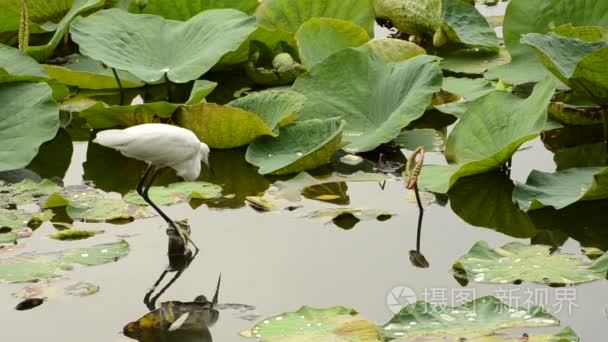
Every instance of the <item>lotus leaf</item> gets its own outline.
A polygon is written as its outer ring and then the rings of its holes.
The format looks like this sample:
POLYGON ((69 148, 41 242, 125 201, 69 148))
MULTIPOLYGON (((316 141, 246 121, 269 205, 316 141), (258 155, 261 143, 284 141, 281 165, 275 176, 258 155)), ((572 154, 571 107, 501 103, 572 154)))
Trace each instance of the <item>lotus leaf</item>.
POLYGON ((263 135, 276 135, 273 131, 261 117, 254 113, 238 108, 227 105, 221 105, 210 103, 202 103, 192 106, 183 106, 177 113, 176 121, 182 127, 192 130, 199 138, 213 148, 233 148, 249 144, 256 138, 263 135))
POLYGON ((221 65, 232 65, 247 62, 249 59, 251 51, 250 49, 252 44, 262 44, 269 47, 274 47, 280 44, 285 44, 292 47, 296 46, 295 38, 293 33, 285 31, 281 29, 269 30, 258 26, 255 31, 249 35, 249 36, 236 51, 230 52, 223 56, 219 63, 221 65))
POLYGON ((59 110, 52 97, 52 90, 46 83, 12 83, 10 84, 0 84, 0 102, 2 106, 0 110, 0 151, 0 171, 13 170, 27 165, 36 155, 41 144, 54 138, 59 127, 59 110))
POLYGON ((443 152, 445 145, 445 135, 440 132, 433 129, 416 129, 412 130, 406 130, 399 134, 399 136, 392 141, 397 144, 402 148, 413 151, 421 146, 428 152, 443 152))
POLYGON ((576 26, 599 26, 608 27, 608 2, 601 0, 512 0, 509 4, 506 11, 503 28, 505 44, 511 57, 511 63, 490 69, 484 76, 489 79, 500 79, 507 83, 514 84, 520 84, 540 81, 549 74, 534 54, 534 50, 519 41, 523 35, 529 33, 545 34, 561 25, 570 24, 576 26))
POLYGON ((102 231, 87 230, 71 228, 69 229, 65 229, 54 233, 48 236, 53 239, 65 241, 80 240, 89 238, 98 234, 102 233, 102 231))
MULTIPOLYGON (((205 182, 182 182, 171 184, 166 187, 159 187, 155 186, 150 188, 149 196, 154 203, 158 205, 169 205, 189 202, 192 199, 212 199, 220 196, 222 192, 222 188, 217 185, 205 182)), ((135 191, 131 191, 124 196, 124 200, 129 203, 140 205, 145 205, 147 204, 142 197, 138 195, 135 191)))
POLYGON ((329 162, 334 153, 342 147, 342 134, 344 127, 344 121, 339 118, 331 118, 325 120, 315 119, 300 121, 282 128, 278 137, 262 137, 251 144, 247 150, 246 159, 249 163, 259 166, 259 174, 287 174, 315 168, 329 162))
POLYGON ((301 110, 306 101, 306 97, 296 92, 289 90, 270 90, 250 93, 246 96, 237 99, 229 103, 230 106, 236 107, 257 114, 266 124, 270 128, 275 130, 292 122, 301 110))
POLYGON ((604 167, 585 167, 568 169, 554 173, 547 173, 535 170, 531 172, 525 184, 518 184, 513 193, 513 200, 517 202, 522 209, 527 211, 536 210, 547 206, 551 206, 557 209, 561 209, 576 202, 583 201, 588 201, 608 198, 608 168, 604 167))
POLYGON ((295 36, 298 44, 299 54, 303 64, 308 70, 314 65, 319 63, 332 54, 345 48, 359 46, 371 40, 368 34, 360 25, 344 20, 332 18, 312 18, 301 25, 295 36))
POLYGON ((441 65, 442 69, 456 73, 476 75, 475 76, 483 74, 490 69, 509 63, 511 59, 510 55, 504 47, 501 47, 497 54, 495 50, 488 49, 470 48, 458 49, 441 53, 442 60, 441 65))
POLYGON ((258 0, 146 0, 144 8, 139 7, 136 2, 132 1, 129 10, 134 13, 153 14, 162 16, 168 19, 183 21, 187 20, 201 12, 212 9, 216 9, 231 8, 239 10, 248 14, 252 14, 258 5, 258 0))
POLYGON ((364 28, 371 37, 375 31, 373 30, 375 17, 374 10, 369 1, 349 0, 266 0, 261 3, 256 12, 258 25, 269 30, 273 30, 278 28, 293 33, 297 32, 301 25, 310 19, 318 17, 340 19, 350 21, 364 28))
POLYGON ((512 242, 498 248, 491 248, 484 240, 475 244, 467 254, 461 257, 454 263, 453 267, 458 276, 466 277, 467 281, 493 283, 510 283, 520 281, 533 282, 543 284, 570 285, 588 282, 606 278, 606 274, 608 270, 608 253, 593 262, 583 260, 573 255, 559 252, 552 252, 550 246, 538 245, 527 245, 517 242, 512 242))
POLYGON ((82 53, 118 70, 126 70, 147 83, 159 81, 165 77, 172 82, 183 83, 196 79, 216 64, 224 54, 237 49, 255 29, 254 19, 237 10, 227 9, 218 9, 205 11, 184 22, 169 20, 153 15, 141 15, 133 14, 117 9, 111 9, 98 12, 86 18, 79 18, 72 24, 71 31, 73 40, 79 44, 82 53))
POLYGON ((446 91, 452 94, 458 95, 461 99, 457 102, 447 103, 433 106, 438 110, 447 114, 451 114, 459 117, 465 113, 469 102, 474 100, 497 89, 492 83, 482 78, 476 79, 463 78, 445 77, 443 83, 442 90, 446 91))
POLYGON ((421 36, 432 37, 434 46, 441 46, 449 41, 472 47, 483 47, 498 50, 499 43, 495 33, 484 18, 473 5, 466 1, 456 0, 373 0, 375 10, 378 17, 388 20, 398 29, 402 32, 421 36))
MULTIPOLYGON (((67 85, 88 89, 111 89, 119 87, 110 68, 106 67, 101 63, 86 56, 77 55, 71 57, 66 64, 58 65, 44 65, 44 69, 49 76, 67 85)), ((126 72, 118 70, 117 73, 123 88, 135 88, 143 86, 143 82, 132 75, 126 72)))
POLYGON ((218 83, 206 80, 195 80, 192 88, 190 96, 186 103, 186 104, 190 105, 194 105, 205 101, 205 98, 217 87, 218 83))
POLYGON ((547 119, 547 107, 554 92, 554 82, 550 79, 546 79, 536 85, 531 95, 526 99, 522 99, 503 91, 493 91, 471 102, 467 110, 448 138, 446 146, 446 157, 452 164, 445 166, 427 166, 422 170, 419 181, 419 188, 445 194, 453 184, 461 177, 482 173, 499 168, 507 162, 523 143, 536 137, 544 127, 547 119))
POLYGON ((89 127, 96 129, 103 129, 115 127, 128 127, 146 123, 160 122, 161 120, 170 118, 173 113, 179 108, 179 105, 163 101, 132 105, 121 106, 113 105, 108 105, 102 101, 98 102, 88 102, 89 104, 94 103, 79 112, 79 117, 85 119, 89 127))
POLYGON ((379 39, 374 39, 361 46, 360 49, 372 49, 375 55, 383 57, 392 62, 400 62, 426 53, 425 49, 411 42, 399 39, 389 38, 383 38, 379 39))
POLYGON ((36 61, 24 52, 12 47, 0 44, 0 83, 20 81, 45 81, 49 79, 49 75, 45 71, 36 61))
POLYGON ((0 181, 0 207, 7 207, 13 205, 20 205, 30 203, 37 197, 48 195, 60 190, 60 187, 46 179, 38 182, 28 179, 26 179, 18 183, 10 184, 0 181))
POLYGON ((442 76, 438 63, 439 59, 432 56, 422 55, 397 63, 390 62, 367 49, 361 50, 349 48, 335 53, 296 80, 293 89, 307 96, 308 100, 300 114, 299 119, 304 120, 315 118, 328 118, 341 115, 347 122, 344 131, 344 140, 350 144, 344 149, 351 153, 369 151, 397 137, 401 130, 411 122, 420 117, 431 102, 433 94, 440 89, 442 76))
MULTIPOLYGON (((490 341, 496 331, 511 328, 538 327, 558 325, 560 321, 539 307, 524 308, 510 307, 495 297, 487 296, 453 307, 448 307, 444 305, 435 305, 427 302, 419 301, 411 305, 407 305, 387 323, 380 328, 384 339, 399 338, 404 338, 408 340, 451 337, 482 341, 486 337, 490 341)), ((500 337, 497 341, 501 341, 500 337)))
POLYGON ((24 227, 33 226, 39 226, 42 222, 50 220, 53 216, 53 213, 50 211, 38 212, 34 212, 28 211, 24 209, 10 209, 0 208, 0 228, 7 228, 16 229, 24 227))
POLYGON ((257 324, 250 330, 240 333, 245 336, 258 338, 264 342, 281 341, 339 341, 343 342, 350 341, 373 342, 381 341, 378 327, 372 322, 358 315, 357 311, 350 308, 339 306, 323 309, 318 309, 305 306, 294 312, 289 312, 273 317, 268 318, 257 324))

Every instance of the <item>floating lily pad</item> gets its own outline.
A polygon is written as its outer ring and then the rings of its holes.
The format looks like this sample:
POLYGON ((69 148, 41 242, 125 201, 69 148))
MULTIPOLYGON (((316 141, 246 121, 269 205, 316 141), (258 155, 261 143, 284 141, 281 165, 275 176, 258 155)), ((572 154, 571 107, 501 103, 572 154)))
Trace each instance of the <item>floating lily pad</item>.
POLYGON ((284 89, 280 90, 271 90, 250 93, 243 97, 237 99, 229 103, 230 106, 237 107, 256 114, 264 121, 269 128, 275 130, 292 122, 301 110, 306 100, 305 96, 293 91, 284 89))
POLYGON ((448 138, 446 146, 446 157, 452 164, 445 166, 425 166, 420 174, 419 187, 433 192, 446 193, 453 184, 461 177, 482 173, 499 168, 507 162, 523 143, 536 137, 544 127, 547 119, 547 107, 554 91, 554 81, 547 79, 535 86, 533 93, 526 99, 522 99, 503 91, 494 91, 471 102, 467 110, 448 138))
POLYGON ((507 83, 514 84, 519 84, 542 81, 549 73, 535 56, 533 49, 520 42, 522 35, 529 33, 546 34, 560 25, 569 24, 576 26, 599 26, 608 27, 608 18, 605 14, 608 10, 608 3, 604 0, 511 0, 506 10, 503 28, 505 44, 511 57, 511 63, 490 69, 484 76, 489 79, 500 79, 507 83))
POLYGON ((286 31, 295 33, 307 21, 312 18, 335 18, 350 21, 364 28, 371 37, 374 32, 373 30, 375 17, 374 10, 369 1, 349 0, 266 0, 261 3, 256 12, 258 25, 269 30, 282 29, 286 31))
POLYGON ((162 16, 167 19, 185 21, 201 12, 212 9, 218 9, 229 8, 236 9, 249 14, 253 13, 258 5, 258 0, 146 0, 143 7, 139 7, 136 1, 132 1, 128 11, 135 13, 153 14, 162 16))
MULTIPOLYGON (((129 127, 146 123, 157 123, 167 119, 180 107, 179 105, 163 101, 140 104, 120 106, 118 105, 109 105, 103 102, 87 102, 83 106, 91 105, 81 110, 78 117, 85 119, 89 127, 96 129, 105 129, 115 127, 129 127)), ((75 102, 69 102, 70 105, 75 102)))
POLYGON ((127 255, 129 251, 129 244, 123 240, 115 243, 99 245, 88 248, 84 248, 44 254, 22 254, 12 258, 0 260, 0 281, 9 282, 31 282, 43 279, 55 278, 72 269, 74 264, 78 264, 88 266, 93 266, 115 261, 127 255))
POLYGON ((495 33, 484 18, 473 5, 464 1, 454 0, 375 0, 373 2, 377 17, 390 21, 394 27, 405 33, 432 38, 435 46, 441 46, 449 42, 459 43, 471 47, 483 47, 498 50, 499 43, 495 33))
POLYGON ((304 120, 315 118, 328 118, 340 115, 347 121, 344 130, 344 140, 350 144, 344 149, 352 153, 369 151, 395 138, 405 126, 421 116, 431 101, 433 93, 438 92, 441 85, 442 76, 437 57, 424 55, 415 57, 402 62, 393 63, 374 55, 373 51, 348 48, 335 53, 296 80, 293 89, 307 96, 308 100, 300 114, 299 119, 304 120))
POLYGON ((62 281, 48 280, 43 282, 27 286, 14 293, 13 296, 21 299, 36 298, 54 298, 64 296, 72 296, 83 297, 95 294, 95 293, 99 292, 99 286, 91 283, 79 281, 78 282, 70 281, 62 281))
POLYGON ((29 46, 27 49, 28 54, 38 61, 43 62, 53 55, 55 49, 63 40, 66 33, 67 33, 71 23, 81 14, 89 10, 103 6, 105 2, 104 0, 74 0, 69 11, 65 15, 57 25, 54 31, 55 31, 51 39, 47 44, 39 46, 29 46))
POLYGON ((328 163, 335 152, 342 147, 342 134, 344 127, 344 121, 339 118, 332 118, 325 120, 314 119, 306 121, 300 121, 280 129, 279 137, 262 137, 251 144, 248 148, 246 154, 246 160, 250 163, 259 166, 259 174, 287 174, 315 168, 328 163))
POLYGON ((357 341, 366 342, 381 341, 378 327, 372 322, 362 317, 353 309, 341 306, 323 309, 318 309, 305 306, 294 312, 289 312, 269 318, 255 325, 252 329, 242 332, 242 336, 257 338, 261 341, 269 342, 276 341, 337 341, 357 341))
POLYGON ((0 110, 0 139, 2 143, 0 147, 0 171, 13 170, 26 166, 36 155, 41 144, 54 138, 59 127, 59 110, 52 97, 52 90, 46 83, 12 83, 10 84, 0 84, 0 102, 2 106, 0 110))
POLYGON ((551 246, 537 245, 527 245, 517 242, 512 242, 498 248, 491 248, 484 240, 475 244, 467 254, 461 257, 454 263, 453 268, 457 272, 456 276, 463 277, 472 282, 507 283, 522 281, 539 283, 543 284, 568 285, 583 283, 606 278, 608 269, 608 253, 593 262, 587 261, 573 255, 559 252, 551 253, 551 246))
POLYGON ((521 209, 528 211, 535 210, 548 206, 551 206, 557 209, 561 209, 576 202, 583 201, 588 201, 608 198, 608 168, 604 167, 584 167, 582 168, 574 168, 568 169, 554 173, 547 173, 535 170, 531 172, 525 184, 518 184, 513 193, 513 200, 517 202, 521 209))
POLYGON ((389 220, 394 215, 386 211, 377 209, 365 209, 343 208, 336 208, 334 209, 323 209, 312 212, 305 217, 309 218, 328 218, 336 225, 344 229, 351 229, 358 223, 361 221, 367 221, 371 220, 384 221, 389 220))
MULTIPOLYGON (((51 77, 66 85, 89 89, 112 89, 119 88, 111 68, 105 66, 100 62, 92 59, 86 56, 76 55, 71 57, 67 63, 59 65, 54 65, 48 64, 44 65, 44 69, 48 74, 51 77)), ((116 70, 123 88, 135 88, 143 86, 143 82, 127 72, 116 70)))
MULTIPOLYGON (((14 230, 18 228, 30 226, 39 226, 42 222, 50 220, 53 216, 53 213, 50 211, 38 212, 33 212, 22 209, 8 209, 0 208, 0 228, 10 228, 14 230)), ((5 236, 5 240, 10 237, 5 236)))
MULTIPOLYGON (((217 185, 205 182, 182 182, 168 185, 167 187, 161 187, 155 186, 150 188, 149 195, 152 201, 158 205, 170 205, 189 202, 192 199, 212 199, 220 196, 223 188, 217 185)), ((140 205, 147 205, 143 198, 134 191, 131 191, 124 196, 124 200, 129 203, 140 205)))
POLYGON ((359 49, 371 49, 377 57, 379 56, 393 62, 400 62, 421 55, 426 54, 426 50, 414 43, 400 39, 386 38, 382 38, 380 39, 374 39, 362 45, 359 49))
POLYGON ((261 117, 254 113, 238 108, 227 105, 222 105, 210 103, 200 103, 196 105, 181 107, 176 116, 177 124, 194 132, 198 137, 212 148, 232 148, 250 144, 254 139, 263 135, 276 135, 261 117))
POLYGON ((56 232, 48 236, 52 239, 66 241, 81 240, 89 238, 101 233, 103 232, 101 231, 88 230, 71 228, 72 229, 67 229, 56 232))
POLYGON ((406 306, 386 324, 381 327, 382 336, 386 339, 398 338, 410 340, 430 338, 441 339, 448 337, 475 340, 492 341, 492 337, 497 331, 506 329, 532 327, 554 326, 560 324, 556 318, 539 307, 523 308, 510 307, 495 297, 487 296, 453 307, 448 307, 444 305, 436 305, 423 301, 419 301, 414 304, 406 306))
POLYGON ((141 15, 133 14, 117 9, 111 9, 98 12, 86 18, 79 18, 72 24, 71 31, 72 37, 79 46, 82 53, 115 68, 128 71, 142 80, 149 83, 158 81, 166 77, 172 82, 183 83, 196 79, 216 64, 223 55, 232 50, 236 50, 255 28, 254 18, 250 17, 239 11, 230 9, 220 9, 205 11, 184 22, 169 20, 153 15, 141 15))
POLYGON ((33 202, 35 198, 46 195, 49 195, 60 190, 62 188, 49 180, 45 179, 39 182, 36 182, 30 179, 26 179, 18 183, 5 183, 0 180, 0 207, 7 207, 11 205, 19 205, 33 202))
POLYGON ((190 96, 186 103, 186 104, 190 105, 194 105, 203 102, 208 95, 217 87, 218 83, 206 80, 195 80, 192 88, 190 96))
POLYGON ((370 37, 364 28, 352 22, 344 20, 332 18, 312 18, 304 23, 297 32, 295 36, 298 44, 299 54, 303 65, 308 69, 314 65, 319 63, 332 54, 345 48, 359 46, 369 41, 370 37))
POLYGON ((0 83, 22 81, 44 81, 49 79, 49 75, 45 71, 36 61, 24 52, 12 47, 0 44, 0 83))

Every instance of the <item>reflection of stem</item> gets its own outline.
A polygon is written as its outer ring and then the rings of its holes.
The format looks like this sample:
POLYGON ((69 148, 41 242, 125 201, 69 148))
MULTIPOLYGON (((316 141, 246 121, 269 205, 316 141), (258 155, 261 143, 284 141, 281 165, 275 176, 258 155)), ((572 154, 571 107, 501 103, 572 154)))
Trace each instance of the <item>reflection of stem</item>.
POLYGON ((117 84, 119 88, 120 94, 120 104, 121 106, 124 105, 125 93, 120 79, 115 68, 112 68, 112 71, 117 84))
POLYGON ((417 185, 416 185, 414 189, 417 203, 419 208, 419 213, 417 231, 417 235, 416 250, 419 254, 420 252, 421 236, 422 224, 424 213, 424 209, 421 202, 417 185))

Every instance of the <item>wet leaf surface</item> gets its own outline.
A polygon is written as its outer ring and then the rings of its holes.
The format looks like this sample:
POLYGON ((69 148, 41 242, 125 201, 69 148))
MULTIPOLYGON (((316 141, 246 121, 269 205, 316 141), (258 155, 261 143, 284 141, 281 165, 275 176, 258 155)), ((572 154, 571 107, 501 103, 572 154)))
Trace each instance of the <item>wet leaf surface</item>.
MULTIPOLYGON (((170 205, 189 202, 193 199, 212 199, 218 197, 222 194, 222 188, 217 185, 205 182, 182 182, 180 183, 174 183, 164 187, 151 187, 149 191, 149 195, 152 201, 158 205, 170 205)), ((134 191, 131 191, 124 196, 125 201, 132 204, 143 205, 147 205, 143 198, 134 191)))

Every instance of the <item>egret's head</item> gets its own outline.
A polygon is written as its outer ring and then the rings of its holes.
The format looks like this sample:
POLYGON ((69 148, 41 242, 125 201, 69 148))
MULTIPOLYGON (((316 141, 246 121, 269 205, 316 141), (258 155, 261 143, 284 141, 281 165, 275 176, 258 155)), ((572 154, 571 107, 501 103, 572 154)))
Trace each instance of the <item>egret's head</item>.
POLYGON ((209 156, 210 150, 207 144, 201 142, 200 152, 200 156, 203 163, 209 167, 210 167, 209 160, 209 156))

